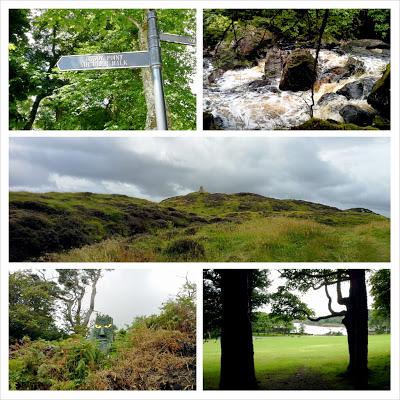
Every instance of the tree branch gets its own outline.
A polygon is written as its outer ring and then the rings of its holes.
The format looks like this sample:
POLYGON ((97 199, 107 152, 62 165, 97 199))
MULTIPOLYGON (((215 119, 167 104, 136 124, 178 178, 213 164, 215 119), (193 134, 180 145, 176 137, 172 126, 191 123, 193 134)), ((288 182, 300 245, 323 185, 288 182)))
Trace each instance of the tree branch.
POLYGON ((346 311, 342 311, 340 312, 336 312, 329 315, 319 317, 315 318, 308 316, 306 317, 311 321, 312 321, 316 322, 324 319, 328 319, 332 317, 343 316, 347 315, 346 314, 346 311))

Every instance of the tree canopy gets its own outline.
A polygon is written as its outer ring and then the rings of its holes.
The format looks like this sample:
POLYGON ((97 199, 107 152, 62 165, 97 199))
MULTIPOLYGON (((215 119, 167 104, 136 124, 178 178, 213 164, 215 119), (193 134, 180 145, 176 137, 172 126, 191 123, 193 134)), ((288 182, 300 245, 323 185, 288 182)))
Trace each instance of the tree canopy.
MULTIPOLYGON (((132 9, 10 9, 9 54, 10 75, 9 84, 9 129, 94 130, 137 130, 154 128, 154 115, 151 98, 152 92, 149 68, 90 71, 60 72, 55 64, 62 55, 70 55, 147 50, 147 35, 146 10, 132 9)), ((195 65, 195 52, 182 45, 162 42, 163 74, 169 124, 170 129, 195 129, 195 99, 190 86, 193 78, 195 65)), ((159 31, 194 36, 195 32, 195 10, 181 9, 163 9, 158 11, 159 31)))
MULTIPOLYGON (((315 41, 324 16, 324 10, 318 9, 272 9, 238 10, 213 9, 204 11, 204 36, 205 46, 215 46, 230 30, 232 37, 236 26, 252 26, 266 29, 274 33, 284 42, 315 41)), ((375 38, 390 41, 390 10, 386 9, 331 9, 323 38, 325 43, 340 40, 348 40, 358 38, 375 38)))
POLYGON ((16 271, 9 274, 9 339, 10 343, 22 339, 25 335, 33 339, 41 339, 52 340, 62 336, 61 330, 57 327, 56 320, 56 301, 57 287, 55 283, 44 280, 40 274, 27 271, 16 271))

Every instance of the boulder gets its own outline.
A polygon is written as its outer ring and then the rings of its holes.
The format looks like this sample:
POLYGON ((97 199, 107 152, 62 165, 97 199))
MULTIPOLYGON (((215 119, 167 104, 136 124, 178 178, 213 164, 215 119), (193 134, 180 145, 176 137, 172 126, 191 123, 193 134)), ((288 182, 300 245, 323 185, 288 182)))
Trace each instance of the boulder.
POLYGON ((209 75, 207 79, 209 84, 215 83, 215 81, 223 75, 225 71, 221 68, 220 68, 213 70, 209 75))
POLYGON ((232 43, 232 47, 237 50, 240 55, 248 59, 254 58, 257 54, 258 50, 265 49, 272 47, 274 43, 274 34, 267 30, 262 28, 258 28, 253 26, 248 26, 239 30, 237 33, 238 40, 232 43))
POLYGON ((287 53, 275 47, 269 51, 268 51, 267 55, 265 59, 264 73, 266 78, 279 78, 283 68, 283 66, 287 53))
POLYGON ((390 64, 388 64, 382 76, 374 85, 367 99, 368 103, 382 115, 386 118, 390 118, 390 64))
POLYGON ((283 90, 300 91, 305 91, 310 89, 314 81, 315 76, 313 71, 314 65, 314 58, 308 50, 303 49, 299 49, 293 51, 287 58, 284 63, 279 89, 283 90))
POLYGON ((342 79, 348 78, 353 75, 359 74, 360 75, 365 72, 363 62, 352 57, 349 57, 345 65, 341 66, 334 67, 327 71, 324 75, 329 77, 330 82, 336 82, 342 79))
POLYGON ((319 100, 318 99, 317 105, 320 106, 333 101, 341 98, 344 100, 343 96, 337 93, 338 92, 334 93, 330 92, 331 93, 325 93, 324 96, 323 94, 319 100))
POLYGON ((370 93, 375 82, 375 78, 365 78, 360 80, 349 83, 345 85, 340 89, 336 91, 336 93, 344 96, 348 99, 361 99, 366 97, 370 93))
POLYGON ((219 130, 223 129, 223 126, 222 121, 220 117, 214 117, 212 113, 208 112, 203 112, 203 130, 219 130))
POLYGON ((371 125, 374 117, 374 114, 359 107, 354 105, 347 105, 342 108, 339 113, 347 124, 348 123, 355 124, 359 126, 366 126, 371 125))

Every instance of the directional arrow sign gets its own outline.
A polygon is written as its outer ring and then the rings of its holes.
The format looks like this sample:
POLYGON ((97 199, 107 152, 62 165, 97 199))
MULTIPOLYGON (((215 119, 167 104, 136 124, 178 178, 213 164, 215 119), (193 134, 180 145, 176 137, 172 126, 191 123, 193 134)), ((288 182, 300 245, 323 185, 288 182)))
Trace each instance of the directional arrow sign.
POLYGON ((181 44, 194 46, 195 42, 191 37, 173 34, 165 33, 160 33, 159 36, 160 40, 161 40, 169 42, 181 44))
POLYGON ((107 53, 98 54, 78 55, 62 56, 57 63, 58 68, 62 71, 96 70, 101 69, 135 68, 148 67, 150 66, 150 59, 148 51, 139 51, 137 52, 107 53))

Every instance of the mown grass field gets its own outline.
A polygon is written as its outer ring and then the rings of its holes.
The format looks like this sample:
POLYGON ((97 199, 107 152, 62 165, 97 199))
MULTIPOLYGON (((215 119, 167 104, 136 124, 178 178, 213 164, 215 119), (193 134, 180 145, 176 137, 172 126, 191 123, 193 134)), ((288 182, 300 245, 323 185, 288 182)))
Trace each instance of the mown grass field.
POLYGON ((26 193, 10 193, 10 257, 12 261, 117 262, 168 262, 179 261, 202 262, 314 262, 390 262, 390 219, 364 209, 341 210, 320 204, 294 200, 279 200, 248 193, 226 194, 193 193, 165 200, 159 203, 117 195, 101 195, 89 193, 56 193, 36 194, 26 193))
MULTIPOLYGON (((347 336, 274 336, 272 337, 258 337, 253 340, 254 346, 255 368, 260 390, 349 390, 354 389, 341 374, 345 371, 348 361, 347 336)), ((390 335, 371 335, 369 339, 369 389, 390 390, 390 335)), ((209 340, 204 342, 203 353, 203 364, 204 390, 218 390, 220 363, 220 342, 216 340, 209 340)))

